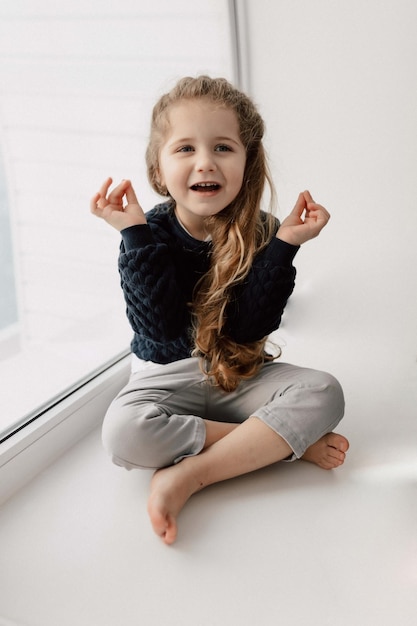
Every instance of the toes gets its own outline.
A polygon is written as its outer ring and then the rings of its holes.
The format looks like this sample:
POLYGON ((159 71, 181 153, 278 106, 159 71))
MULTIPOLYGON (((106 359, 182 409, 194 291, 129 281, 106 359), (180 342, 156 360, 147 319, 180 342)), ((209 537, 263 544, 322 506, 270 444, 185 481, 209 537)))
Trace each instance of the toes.
POLYGON ((320 468, 327 470, 331 470, 338 466, 327 462, 320 462, 322 463, 318 464, 320 468))
POLYGON ((319 464, 320 467, 327 470, 335 469, 343 464, 343 461, 335 458, 333 459, 328 459, 322 460, 319 464))
POLYGON ((163 498, 161 498, 157 495, 151 494, 148 503, 148 513, 154 532, 167 544, 172 544, 176 540, 177 534, 177 526, 175 517, 169 510, 169 508, 163 498))
POLYGON ((339 434, 335 433, 328 433, 326 439, 326 443, 333 448, 337 449, 343 453, 346 453, 349 448, 349 441, 343 436, 339 434))
POLYGON ((169 545, 175 542, 175 541, 177 537, 177 527, 175 519, 169 514, 168 513, 167 520, 167 525, 166 530, 163 537, 164 542, 169 545))
POLYGON ((328 457, 332 459, 332 460, 336 460, 342 462, 345 460, 345 456, 346 456, 344 452, 331 446, 329 446, 327 450, 328 457))
POLYGON ((151 508, 148 510, 151 522, 154 532, 167 544, 172 544, 176 540, 177 534, 177 527, 175 519, 172 515, 168 513, 165 515, 151 508))
POLYGON ((340 466, 344 463, 346 456, 345 452, 339 447, 339 443, 333 436, 331 439, 330 435, 326 442, 326 447, 324 451, 321 459, 320 466, 326 469, 332 469, 340 466), (336 446, 331 444, 337 444, 336 446))
POLYGON ((344 463, 349 444, 348 440, 343 436, 332 432, 325 435, 314 444, 308 448, 302 458, 307 461, 314 463, 320 467, 327 470, 333 469, 340 466, 344 463))
POLYGON ((162 537, 164 536, 168 528, 168 524, 166 516, 162 513, 154 506, 151 504, 148 508, 148 512, 151 522, 153 528, 156 534, 162 537))
POLYGON ((337 467, 343 464, 346 456, 345 453, 330 447, 328 447, 326 458, 326 462, 334 467, 337 467))

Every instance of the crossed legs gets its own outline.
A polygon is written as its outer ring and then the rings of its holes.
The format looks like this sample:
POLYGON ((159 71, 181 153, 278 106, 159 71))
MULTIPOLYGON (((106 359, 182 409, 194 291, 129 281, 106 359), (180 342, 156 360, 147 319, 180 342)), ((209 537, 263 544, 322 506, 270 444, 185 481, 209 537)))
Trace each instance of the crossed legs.
MULTIPOLYGON (((240 425, 206 422, 206 445, 200 454, 183 459, 180 463, 156 471, 151 482, 151 489, 148 505, 148 511, 153 528, 166 544, 173 544, 177 535, 177 516, 189 498, 198 491, 209 485, 253 471, 287 458, 293 451, 281 436, 256 417, 252 416, 240 425)), ((302 458, 326 469, 333 469, 343 464, 349 444, 344 436, 329 432, 307 449, 302 458)))
POLYGON ((109 408, 103 426, 103 443, 115 462, 127 468, 158 468, 152 479, 148 508, 153 529, 168 544, 175 542, 177 531, 177 516, 191 495, 209 485, 235 477, 288 458, 301 458, 325 469, 332 469, 342 464, 349 446, 346 438, 333 432, 343 415, 344 407, 343 392, 337 380, 325 373, 280 363, 267 363, 257 376, 244 384, 234 394, 225 394, 207 384, 196 359, 188 359, 141 374, 134 375, 109 408))

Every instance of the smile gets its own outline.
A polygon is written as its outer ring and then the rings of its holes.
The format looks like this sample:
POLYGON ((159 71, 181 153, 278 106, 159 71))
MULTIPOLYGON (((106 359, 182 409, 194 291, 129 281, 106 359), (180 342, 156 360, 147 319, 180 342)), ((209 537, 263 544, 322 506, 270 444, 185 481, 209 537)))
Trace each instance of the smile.
POLYGON ((217 183, 211 182, 205 182, 203 183, 198 183, 194 185, 191 186, 191 190, 201 192, 211 192, 219 190, 221 186, 217 183))

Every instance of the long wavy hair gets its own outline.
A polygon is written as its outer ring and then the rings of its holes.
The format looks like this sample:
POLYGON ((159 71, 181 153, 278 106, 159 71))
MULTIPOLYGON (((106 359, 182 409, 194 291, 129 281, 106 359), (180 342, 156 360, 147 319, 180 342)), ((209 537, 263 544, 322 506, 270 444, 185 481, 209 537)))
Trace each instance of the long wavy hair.
POLYGON ((227 317, 227 306, 231 299, 233 288, 244 280, 252 265, 254 257, 270 240, 276 228, 276 220, 271 214, 260 211, 265 185, 269 186, 271 206, 275 198, 275 191, 270 174, 262 141, 264 133, 264 122, 251 99, 233 86, 226 79, 201 76, 196 78, 186 77, 181 79, 171 91, 160 98, 153 109, 150 138, 146 154, 146 159, 149 182, 155 191, 162 196, 170 197, 168 190, 161 184, 159 174, 159 155, 169 128, 169 108, 180 101, 203 99, 234 111, 237 117, 241 139, 246 151, 246 162, 242 186, 236 198, 218 214, 206 218, 206 227, 212 238, 211 267, 198 283, 191 303, 194 322, 194 356, 199 356, 202 369, 214 384, 229 392, 235 390, 241 380, 254 376, 265 361, 274 359, 265 352, 266 336, 252 343, 238 344, 225 333, 227 317))

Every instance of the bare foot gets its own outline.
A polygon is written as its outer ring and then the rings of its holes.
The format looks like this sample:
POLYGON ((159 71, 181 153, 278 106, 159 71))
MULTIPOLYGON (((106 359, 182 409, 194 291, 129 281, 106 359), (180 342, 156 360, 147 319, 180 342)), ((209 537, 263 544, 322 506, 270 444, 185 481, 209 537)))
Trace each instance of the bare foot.
POLYGON ((330 470, 340 466, 344 463, 349 444, 348 440, 344 436, 334 433, 328 433, 322 437, 310 447, 309 447, 301 458, 306 461, 314 463, 324 469, 330 470))
POLYGON ((151 482, 151 488, 148 503, 148 512, 154 531, 167 544, 172 544, 176 540, 177 534, 177 516, 191 495, 200 489, 201 487, 187 471, 187 458, 177 464, 156 471, 151 482))
MULTIPOLYGON (((195 457, 187 457, 178 464, 158 470, 153 475, 148 503, 148 512, 154 531, 167 544, 173 544, 177 537, 177 517, 187 501, 191 496, 208 484, 257 469, 259 466, 239 471, 227 469, 213 480, 213 476, 208 476, 207 470, 201 471, 201 467, 207 466, 205 459, 211 452, 215 453, 216 443, 195 457), (196 472, 196 462, 200 466, 196 472), (197 459, 204 462, 199 463, 197 459)), ((323 469, 332 469, 343 464, 349 445, 348 440, 340 434, 328 433, 307 449, 301 459, 314 463, 323 469)))

